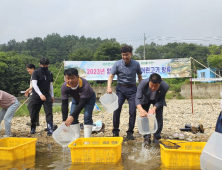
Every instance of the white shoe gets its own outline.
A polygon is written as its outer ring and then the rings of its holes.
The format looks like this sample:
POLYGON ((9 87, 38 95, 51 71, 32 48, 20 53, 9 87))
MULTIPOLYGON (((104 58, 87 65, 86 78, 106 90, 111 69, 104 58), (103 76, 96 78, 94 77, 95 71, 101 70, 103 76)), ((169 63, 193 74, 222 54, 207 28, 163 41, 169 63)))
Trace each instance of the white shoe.
POLYGON ((93 125, 84 125, 84 138, 91 137, 92 129, 93 125))
POLYGON ((175 139, 179 139, 179 135, 180 134, 176 133, 174 134, 173 135, 174 140, 175 139))
POLYGON ((184 135, 183 134, 179 134, 179 139, 183 140, 184 139, 184 135))
POLYGON ((74 131, 75 129, 75 139, 81 138, 80 137, 80 124, 78 123, 79 124, 70 125, 70 126, 74 131))

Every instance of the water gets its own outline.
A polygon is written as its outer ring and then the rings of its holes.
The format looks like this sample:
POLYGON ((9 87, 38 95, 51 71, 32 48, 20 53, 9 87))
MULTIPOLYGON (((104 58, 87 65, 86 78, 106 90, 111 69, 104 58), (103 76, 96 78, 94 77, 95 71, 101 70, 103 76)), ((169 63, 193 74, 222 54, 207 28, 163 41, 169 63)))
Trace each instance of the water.
MULTIPOLYGON (((141 146, 141 142, 131 141, 127 142, 123 142, 122 151, 122 158, 118 163, 114 164, 92 164, 88 163, 82 164, 71 164, 71 154, 69 148, 63 148, 57 145, 53 145, 49 144, 43 147, 37 147, 36 152, 36 158, 30 158, 30 157, 26 159, 21 161, 22 160, 12 162, 8 161, 0 161, 0 169, 26 169, 47 170, 52 170, 50 169, 58 170, 62 169, 67 170, 77 169, 78 170, 83 170, 87 169, 92 170, 103 170, 107 169, 112 170, 170 170, 174 169, 176 170, 180 170, 183 168, 167 168, 162 165, 161 164, 160 150, 158 146, 154 144, 150 144, 152 145, 147 147, 141 146)), ((190 167, 186 170, 191 169, 190 167)))

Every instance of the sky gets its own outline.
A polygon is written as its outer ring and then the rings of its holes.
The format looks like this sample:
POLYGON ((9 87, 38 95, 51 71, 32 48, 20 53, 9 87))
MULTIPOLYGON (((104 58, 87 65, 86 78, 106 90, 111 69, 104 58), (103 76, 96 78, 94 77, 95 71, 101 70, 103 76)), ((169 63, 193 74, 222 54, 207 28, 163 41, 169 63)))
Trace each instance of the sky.
POLYGON ((207 45, 211 44, 222 45, 222 0, 0 0, 1 7, 0 14, 0 44, 6 43, 10 40, 14 39, 18 42, 25 41, 30 38, 39 37, 43 38, 52 33, 57 33, 62 36, 71 35, 90 37, 95 38, 100 37, 101 39, 110 38, 114 38, 121 43, 126 43, 136 48, 144 44, 144 33, 146 38, 145 43, 165 44, 175 42, 180 42, 193 43, 207 45))

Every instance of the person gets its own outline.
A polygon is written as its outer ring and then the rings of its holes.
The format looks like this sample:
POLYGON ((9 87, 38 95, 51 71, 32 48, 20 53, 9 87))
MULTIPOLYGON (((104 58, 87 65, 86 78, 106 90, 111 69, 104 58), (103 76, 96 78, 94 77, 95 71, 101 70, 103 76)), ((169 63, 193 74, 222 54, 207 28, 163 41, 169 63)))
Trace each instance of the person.
POLYGON ((136 60, 131 59, 132 55, 132 47, 127 45, 125 45, 120 48, 122 59, 114 63, 113 68, 112 66, 111 72, 108 78, 107 89, 107 93, 112 93, 112 89, 111 87, 112 81, 115 75, 117 75, 117 81, 118 85, 116 87, 116 94, 118 97, 118 105, 119 105, 118 109, 114 111, 113 116, 113 128, 112 132, 114 137, 119 135, 120 114, 122 109, 122 106, 126 99, 128 100, 129 106, 129 127, 127 133, 127 140, 135 140, 134 135, 133 137, 136 115, 136 111, 135 100, 137 88, 136 85, 136 73, 138 76, 139 83, 142 79, 142 74, 139 62, 135 61, 136 60))
POLYGON ((31 118, 31 134, 34 134, 36 130, 37 117, 38 117, 42 105, 43 105, 46 117, 47 126, 48 130, 47 134, 48 136, 52 135, 53 131, 53 119, 52 108, 52 104, 54 101, 53 84, 52 86, 53 78, 53 74, 48 70, 49 64, 49 60, 46 58, 41 58, 40 61, 40 68, 35 70, 32 75, 32 83, 33 87, 32 94, 30 98, 31 112, 30 116, 31 118))
POLYGON ((11 131, 11 120, 20 104, 16 97, 4 91, 0 90, 0 108, 1 106, 0 115, 0 125, 2 121, 4 118, 5 131, 5 135, 2 137, 10 137, 12 136, 11 131))
MULTIPOLYGON (((35 69, 35 65, 33 64, 29 64, 26 66, 27 72, 31 75, 30 84, 30 85, 28 89, 26 89, 25 94, 26 98, 27 97, 30 95, 31 97, 32 93, 32 87, 33 89, 32 82, 32 75, 35 69)), ((37 118, 36 126, 40 126, 39 121, 39 112, 37 118)), ((31 114, 31 112, 30 108, 31 110, 30 101, 27 106, 28 109, 30 114, 31 114)), ((26 123, 26 125, 31 126, 31 122, 29 123, 30 122, 26 123)))
POLYGON ((92 130, 93 124, 92 115, 96 99, 95 93, 86 79, 79 77, 78 72, 78 70, 74 68, 69 68, 64 71, 65 78, 65 82, 63 84, 61 88, 62 106, 62 114, 63 122, 64 120, 66 126, 70 126, 70 124, 72 128, 76 130, 75 138, 79 138, 80 136, 80 125, 78 119, 80 113, 83 108, 84 108, 84 137, 91 137, 92 130), (68 115, 68 98, 69 94, 74 100, 72 101, 72 105, 70 113, 69 117, 68 115))
MULTIPOLYGON (((158 140, 162 138, 161 137, 160 135, 163 127, 163 106, 166 106, 165 97, 166 94, 169 88, 169 86, 166 82, 162 80, 160 75, 156 73, 152 73, 148 79, 146 79, 142 80, 138 87, 135 101, 137 108, 138 109, 140 113, 140 117, 144 117, 148 114, 155 114, 156 112, 156 117, 158 124, 158 128, 156 132, 154 134, 154 140, 158 140), (150 104, 153 104, 153 106, 150 110, 150 104)), ((150 143, 151 143, 151 136, 150 134, 148 135, 144 135, 144 144, 146 145, 150 143)))

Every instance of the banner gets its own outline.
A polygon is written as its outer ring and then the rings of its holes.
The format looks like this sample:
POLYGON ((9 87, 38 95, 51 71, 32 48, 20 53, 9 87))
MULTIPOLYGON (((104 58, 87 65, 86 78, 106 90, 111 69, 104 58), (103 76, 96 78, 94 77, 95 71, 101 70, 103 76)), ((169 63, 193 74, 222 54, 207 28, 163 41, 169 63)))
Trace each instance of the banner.
MULTIPOLYGON (((160 74, 162 78, 173 78, 186 77, 190 77, 191 75, 191 63, 189 58, 181 58, 177 59, 171 59, 149 60, 137 60, 140 64, 143 79, 145 79, 149 77, 151 73, 156 73, 160 74)), ((79 72, 80 77, 82 77, 88 80, 108 80, 108 77, 110 73, 112 67, 116 61, 65 61, 64 64, 65 69, 70 68, 76 68, 79 72)), ((117 80, 117 76, 115 76, 113 80, 117 80)))

